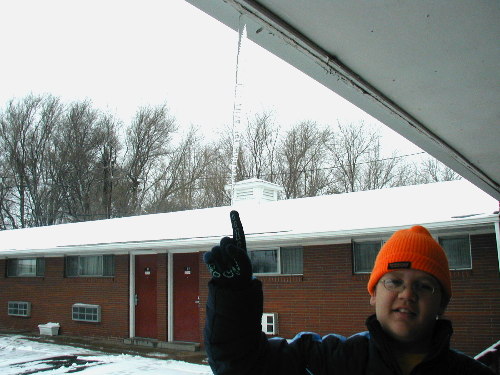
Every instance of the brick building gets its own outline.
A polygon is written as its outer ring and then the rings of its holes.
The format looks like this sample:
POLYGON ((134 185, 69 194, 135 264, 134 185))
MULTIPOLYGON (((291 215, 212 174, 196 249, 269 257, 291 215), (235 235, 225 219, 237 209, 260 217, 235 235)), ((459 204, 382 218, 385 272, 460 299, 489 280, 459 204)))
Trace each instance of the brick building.
MULTIPOLYGON (((313 331, 323 334, 334 332, 347 336, 365 329, 364 320, 373 312, 366 287, 372 263, 382 243, 396 230, 418 224, 425 225, 447 250, 452 270, 453 297, 446 314, 454 323, 453 347, 474 356, 500 339, 499 225, 498 202, 466 181, 458 181, 290 200, 276 200, 280 187, 260 180, 247 180, 237 184, 235 207, 240 211, 255 272, 263 282, 265 298, 263 329, 270 334, 290 338, 300 331, 313 331)), ((36 331, 39 323, 56 322, 60 324, 60 334, 126 339, 138 337, 168 342, 201 342, 209 276, 201 256, 223 236, 230 235, 229 207, 214 208, 0 232, 0 307, 0 328, 36 331)))

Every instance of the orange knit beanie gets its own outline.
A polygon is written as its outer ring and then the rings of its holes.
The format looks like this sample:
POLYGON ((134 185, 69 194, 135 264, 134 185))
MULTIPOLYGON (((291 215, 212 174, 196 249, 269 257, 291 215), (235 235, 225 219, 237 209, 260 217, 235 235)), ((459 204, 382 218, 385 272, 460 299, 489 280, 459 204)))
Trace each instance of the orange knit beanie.
POLYGON ((427 229, 421 226, 413 226, 412 228, 400 230, 394 233, 383 246, 377 256, 375 262, 368 284, 368 292, 373 295, 376 285, 382 276, 398 269, 414 269, 423 271, 428 273, 435 277, 440 283, 447 298, 446 303, 452 296, 450 274, 447 257, 442 247, 433 238, 427 229))

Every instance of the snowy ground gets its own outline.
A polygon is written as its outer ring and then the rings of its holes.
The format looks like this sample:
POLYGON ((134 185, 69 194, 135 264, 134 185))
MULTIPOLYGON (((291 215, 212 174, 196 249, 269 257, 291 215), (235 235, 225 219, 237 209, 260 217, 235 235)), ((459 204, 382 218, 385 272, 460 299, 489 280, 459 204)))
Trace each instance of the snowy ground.
POLYGON ((149 358, 125 354, 115 355, 67 346, 31 341, 19 335, 0 335, 0 374, 5 375, 35 374, 52 375, 78 372, 83 375, 97 374, 102 375, 110 374, 127 375, 145 374, 150 375, 158 374, 165 375, 212 375, 209 366, 193 364, 184 362, 169 360, 149 358))

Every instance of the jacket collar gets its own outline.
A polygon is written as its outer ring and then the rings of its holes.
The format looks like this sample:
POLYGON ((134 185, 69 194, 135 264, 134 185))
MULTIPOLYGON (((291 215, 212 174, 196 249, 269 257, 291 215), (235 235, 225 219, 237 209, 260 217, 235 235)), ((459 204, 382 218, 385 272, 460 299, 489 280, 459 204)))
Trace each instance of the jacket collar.
MULTIPOLYGON (((371 341, 372 343, 379 352, 385 362, 391 367, 398 367, 390 345, 390 339, 381 326, 375 315, 370 315, 366 321, 366 325, 370 333, 371 341)), ((423 363, 431 362, 449 349, 450 345, 450 341, 453 331, 451 322, 445 319, 439 319, 436 323, 434 334, 429 354, 426 358, 423 363)))

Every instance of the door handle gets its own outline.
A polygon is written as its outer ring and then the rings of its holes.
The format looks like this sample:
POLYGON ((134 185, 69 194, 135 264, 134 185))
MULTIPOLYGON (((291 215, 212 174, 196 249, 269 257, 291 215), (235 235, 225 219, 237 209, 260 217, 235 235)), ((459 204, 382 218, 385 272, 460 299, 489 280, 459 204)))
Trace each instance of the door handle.
POLYGON ((138 304, 138 296, 136 293, 134 296, 134 303, 136 307, 138 304))

